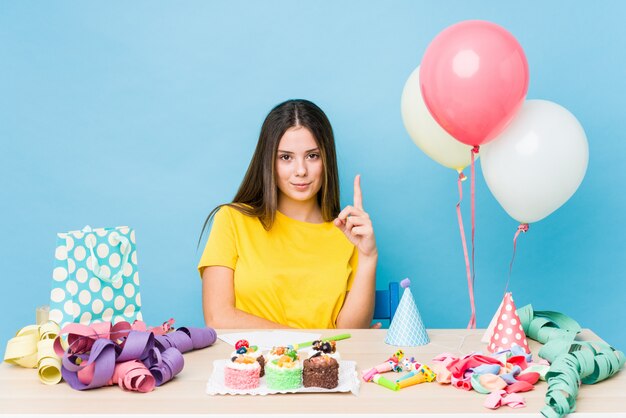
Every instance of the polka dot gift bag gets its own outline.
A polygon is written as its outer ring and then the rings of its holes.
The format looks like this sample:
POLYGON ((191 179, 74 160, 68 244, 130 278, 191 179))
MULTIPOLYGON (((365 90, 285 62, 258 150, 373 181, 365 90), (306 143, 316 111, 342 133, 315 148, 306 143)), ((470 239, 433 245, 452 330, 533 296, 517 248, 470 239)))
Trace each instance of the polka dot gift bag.
POLYGON ((127 227, 93 229, 87 226, 83 230, 57 234, 57 246, 55 252, 55 266, 53 270, 49 318, 57 323, 62 327, 69 323, 89 324, 93 322, 109 322, 116 323, 122 321, 132 322, 136 319, 142 320, 140 309, 141 302, 134 229, 127 227))

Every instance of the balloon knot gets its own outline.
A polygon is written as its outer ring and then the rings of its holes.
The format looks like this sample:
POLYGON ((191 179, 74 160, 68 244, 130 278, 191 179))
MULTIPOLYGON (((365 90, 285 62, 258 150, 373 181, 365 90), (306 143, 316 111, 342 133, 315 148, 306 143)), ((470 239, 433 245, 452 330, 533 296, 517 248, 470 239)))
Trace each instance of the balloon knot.
POLYGON ((479 153, 479 148, 481 147, 477 146, 474 146, 472 149, 472 153, 477 154, 479 153))
POLYGON ((459 180, 463 181, 467 180, 467 178, 463 172, 459 172, 459 180))
POLYGON ((529 225, 527 223, 523 223, 518 226, 518 231, 523 232, 527 232, 529 228, 529 225))

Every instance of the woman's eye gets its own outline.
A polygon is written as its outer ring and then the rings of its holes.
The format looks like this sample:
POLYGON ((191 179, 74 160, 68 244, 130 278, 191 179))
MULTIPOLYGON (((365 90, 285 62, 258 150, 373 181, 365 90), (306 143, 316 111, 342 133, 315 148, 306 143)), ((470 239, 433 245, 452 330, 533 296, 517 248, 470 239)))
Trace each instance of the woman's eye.
POLYGON ((311 155, 310 153, 308 157, 311 159, 317 159, 319 158, 319 154, 315 153, 312 153, 311 155))
POLYGON ((289 155, 285 154, 281 155, 280 154, 279 158, 284 161, 289 161, 291 157, 289 155))

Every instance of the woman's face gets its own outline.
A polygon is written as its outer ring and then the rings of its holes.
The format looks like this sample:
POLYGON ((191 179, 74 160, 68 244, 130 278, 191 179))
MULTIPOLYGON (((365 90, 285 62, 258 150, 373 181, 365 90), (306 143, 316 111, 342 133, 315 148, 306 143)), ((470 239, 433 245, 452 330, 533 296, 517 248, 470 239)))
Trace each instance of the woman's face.
POLYGON ((276 178, 279 191, 279 198, 302 202, 309 201, 315 199, 322 185, 323 165, 319 148, 313 134, 305 127, 292 127, 287 130, 280 140, 276 158, 276 178))

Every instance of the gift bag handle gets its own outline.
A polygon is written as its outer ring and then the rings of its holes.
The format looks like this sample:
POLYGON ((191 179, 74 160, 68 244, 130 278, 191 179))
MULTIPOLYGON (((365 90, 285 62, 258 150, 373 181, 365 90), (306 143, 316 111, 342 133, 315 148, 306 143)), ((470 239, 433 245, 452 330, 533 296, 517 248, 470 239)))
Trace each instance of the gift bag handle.
MULTIPOLYGON (((131 249, 129 240, 124 236, 120 235, 117 231, 113 231, 110 235, 111 240, 117 240, 117 243, 120 247, 122 255, 122 259, 119 270, 112 276, 110 272, 103 271, 94 252, 93 248, 95 244, 95 238, 93 241, 89 240, 85 240, 86 245, 90 252, 92 263, 91 267, 87 262, 87 268, 94 273, 94 275, 104 282, 114 284, 121 280, 125 265, 127 264, 131 249)), ((83 232, 92 232, 91 228, 87 226, 83 230, 83 232)))

